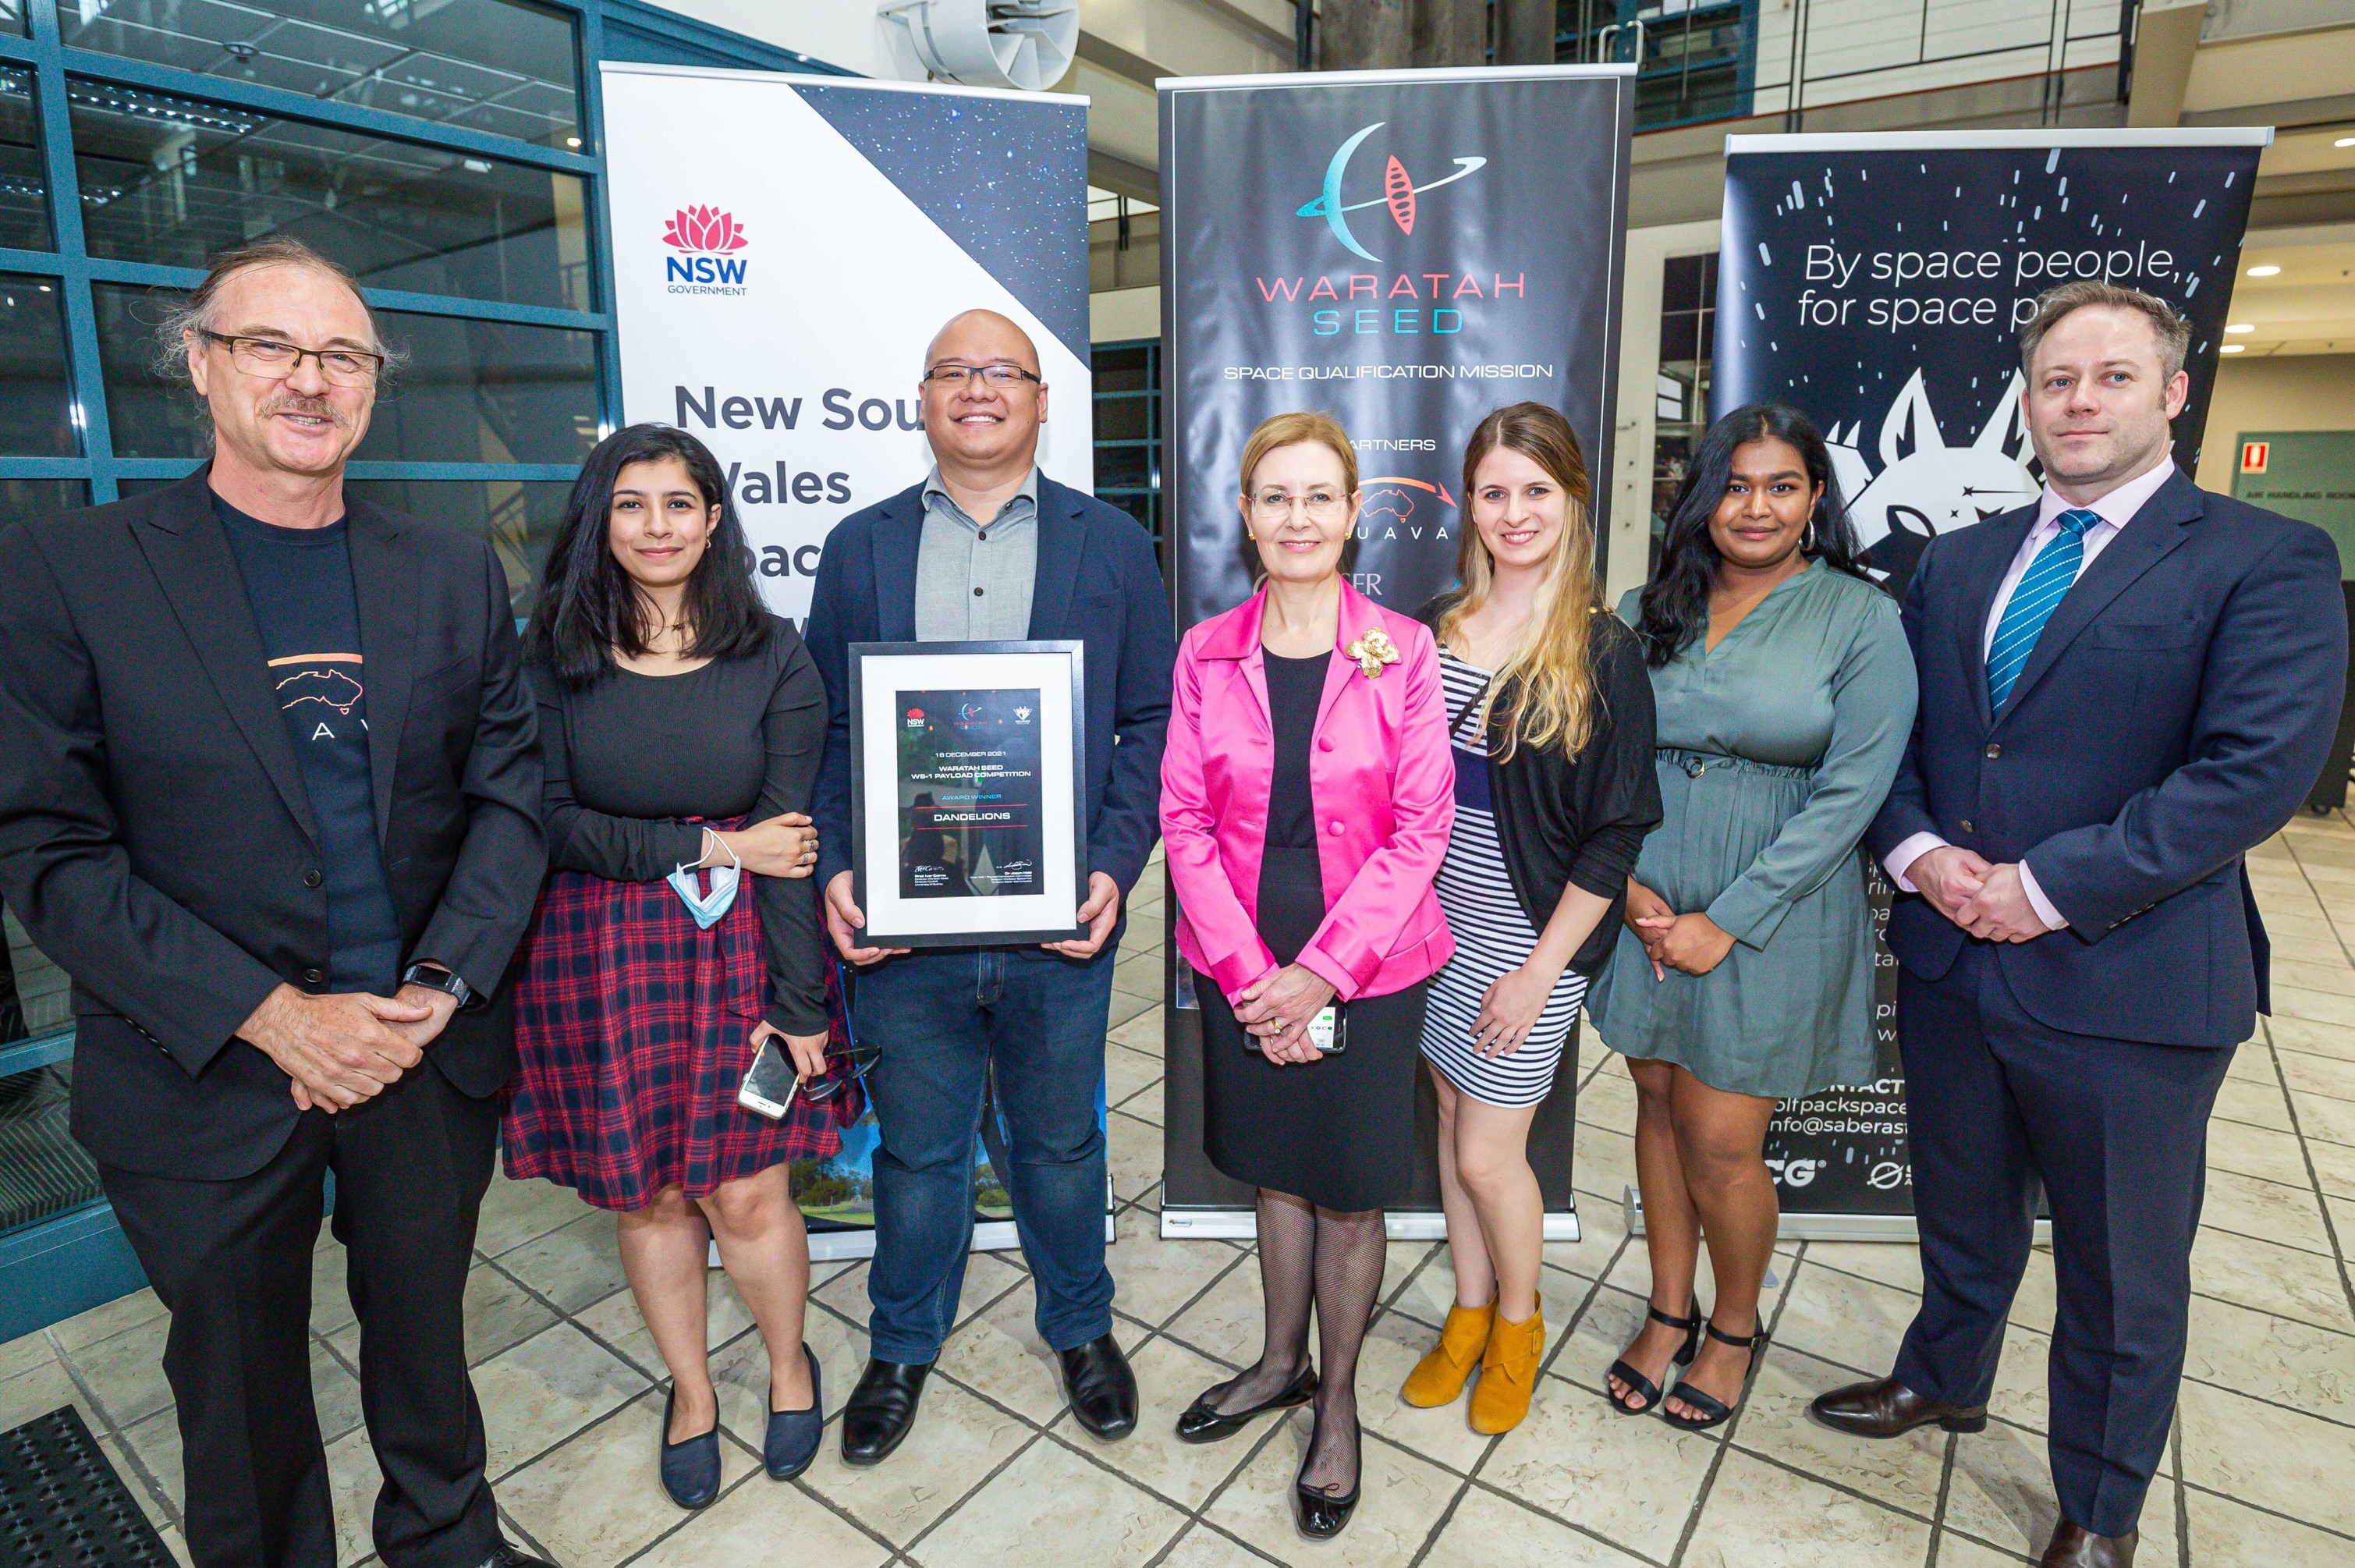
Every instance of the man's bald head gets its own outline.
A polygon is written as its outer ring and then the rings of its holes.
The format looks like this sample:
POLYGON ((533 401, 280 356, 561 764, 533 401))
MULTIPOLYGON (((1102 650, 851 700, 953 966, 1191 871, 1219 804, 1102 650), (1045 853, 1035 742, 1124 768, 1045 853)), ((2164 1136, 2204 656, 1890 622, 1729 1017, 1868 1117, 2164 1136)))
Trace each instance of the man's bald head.
POLYGON ((929 347, 920 391, 928 442, 951 493, 987 493, 1017 485, 1034 464, 1040 427, 1047 417, 1049 399, 1035 343, 1015 321, 994 310, 974 309, 956 315, 939 330, 929 347))
POLYGON ((966 364, 1013 363, 1036 374, 1041 367, 1035 344, 1018 324, 1000 313, 977 307, 959 314, 944 324, 928 347, 925 360, 926 371, 946 361, 966 364))

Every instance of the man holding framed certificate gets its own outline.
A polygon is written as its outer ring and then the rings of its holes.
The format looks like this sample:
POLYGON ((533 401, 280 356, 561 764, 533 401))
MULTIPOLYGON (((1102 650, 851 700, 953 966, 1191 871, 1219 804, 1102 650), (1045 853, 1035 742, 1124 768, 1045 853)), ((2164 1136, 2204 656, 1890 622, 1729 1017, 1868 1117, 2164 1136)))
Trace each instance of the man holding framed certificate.
POLYGON ((1157 837, 1158 784, 1175 652, 1169 611, 1149 538, 1129 516, 1040 475, 1035 454, 1049 400, 1034 345, 1015 322, 975 310, 951 319, 930 346, 920 390, 935 468, 925 481, 838 524, 824 547, 805 639, 827 687, 831 728, 814 805, 828 931, 858 974, 855 1028, 881 1051, 868 1080, 881 1137, 874 1157, 876 1250, 869 1275, 871 1360, 844 1413, 843 1458, 875 1465, 903 1440, 957 1306, 973 1222, 972 1157, 986 1090, 993 1080, 1008 1134, 1007 1189, 1035 1288, 1038 1332, 1060 1356, 1067 1397, 1083 1427, 1110 1440, 1135 1429, 1135 1381, 1111 1333, 1112 1279, 1104 1260, 1105 1146, 1096 1105, 1121 909, 1157 837))

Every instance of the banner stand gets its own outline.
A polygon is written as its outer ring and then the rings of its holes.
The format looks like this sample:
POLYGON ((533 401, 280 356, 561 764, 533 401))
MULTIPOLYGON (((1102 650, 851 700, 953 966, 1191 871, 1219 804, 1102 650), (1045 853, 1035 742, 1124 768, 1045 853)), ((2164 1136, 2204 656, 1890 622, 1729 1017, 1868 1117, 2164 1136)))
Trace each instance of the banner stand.
MULTIPOLYGON (((1785 1211, 1780 1214, 1777 1235, 1780 1241, 1855 1242, 1918 1244, 1918 1228, 1912 1213, 1885 1213, 1794 1212, 1785 1211)), ((1641 1236, 1646 1234, 1639 1190, 1630 1184, 1624 1189, 1623 1207, 1629 1235, 1641 1236)), ((2032 1244, 2051 1244, 2051 1221, 2041 1216, 2033 1222, 2032 1244)), ((1555 1239, 1549 1231, 1548 1241, 1555 1239)))
MULTIPOLYGON (((1256 1241, 1256 1214, 1252 1209, 1203 1208, 1178 1210, 1164 1207, 1158 1230, 1162 1239, 1256 1241)), ((1387 1239, 1391 1242, 1427 1242, 1446 1240, 1444 1212, 1391 1211, 1385 1213, 1387 1239)), ((1547 1243, 1576 1243, 1583 1239, 1574 1206, 1565 1211, 1548 1209, 1543 1220, 1543 1240, 1547 1243)))

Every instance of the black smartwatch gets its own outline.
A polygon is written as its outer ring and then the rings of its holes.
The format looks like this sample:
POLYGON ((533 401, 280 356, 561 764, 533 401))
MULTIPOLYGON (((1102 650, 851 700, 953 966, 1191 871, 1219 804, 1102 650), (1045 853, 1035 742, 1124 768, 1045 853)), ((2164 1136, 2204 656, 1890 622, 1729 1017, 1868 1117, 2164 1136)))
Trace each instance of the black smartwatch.
POLYGON ((474 994, 466 983, 453 971, 421 963, 416 963, 410 965, 401 977, 402 985, 416 985, 442 991, 454 997, 462 1008, 473 1001, 474 994))

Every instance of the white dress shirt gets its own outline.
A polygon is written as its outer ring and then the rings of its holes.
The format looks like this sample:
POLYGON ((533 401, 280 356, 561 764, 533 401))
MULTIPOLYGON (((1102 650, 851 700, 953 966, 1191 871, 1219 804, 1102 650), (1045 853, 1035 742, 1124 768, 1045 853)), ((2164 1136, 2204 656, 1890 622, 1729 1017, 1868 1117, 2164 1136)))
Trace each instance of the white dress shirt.
MULTIPOLYGON (((2037 520, 2021 543, 1998 591, 1987 615, 1982 641, 1982 661, 1992 647, 2002 615, 2015 590, 2041 549, 2060 533, 2060 515, 2073 509, 2092 510, 2101 519, 2085 530, 2079 580, 2091 569, 2096 557, 2176 471, 2170 453, 2150 469, 2081 507, 2059 496, 2048 484, 2041 496, 2037 520)), ((1922 854, 1949 842, 1934 832, 1920 832, 1906 838, 1885 858, 1884 867, 1894 884, 1907 892, 1917 891, 1904 873, 1922 854)), ((2061 930, 2068 923, 2045 896, 2024 859, 2019 868, 2027 900, 2049 930, 2061 930)))

